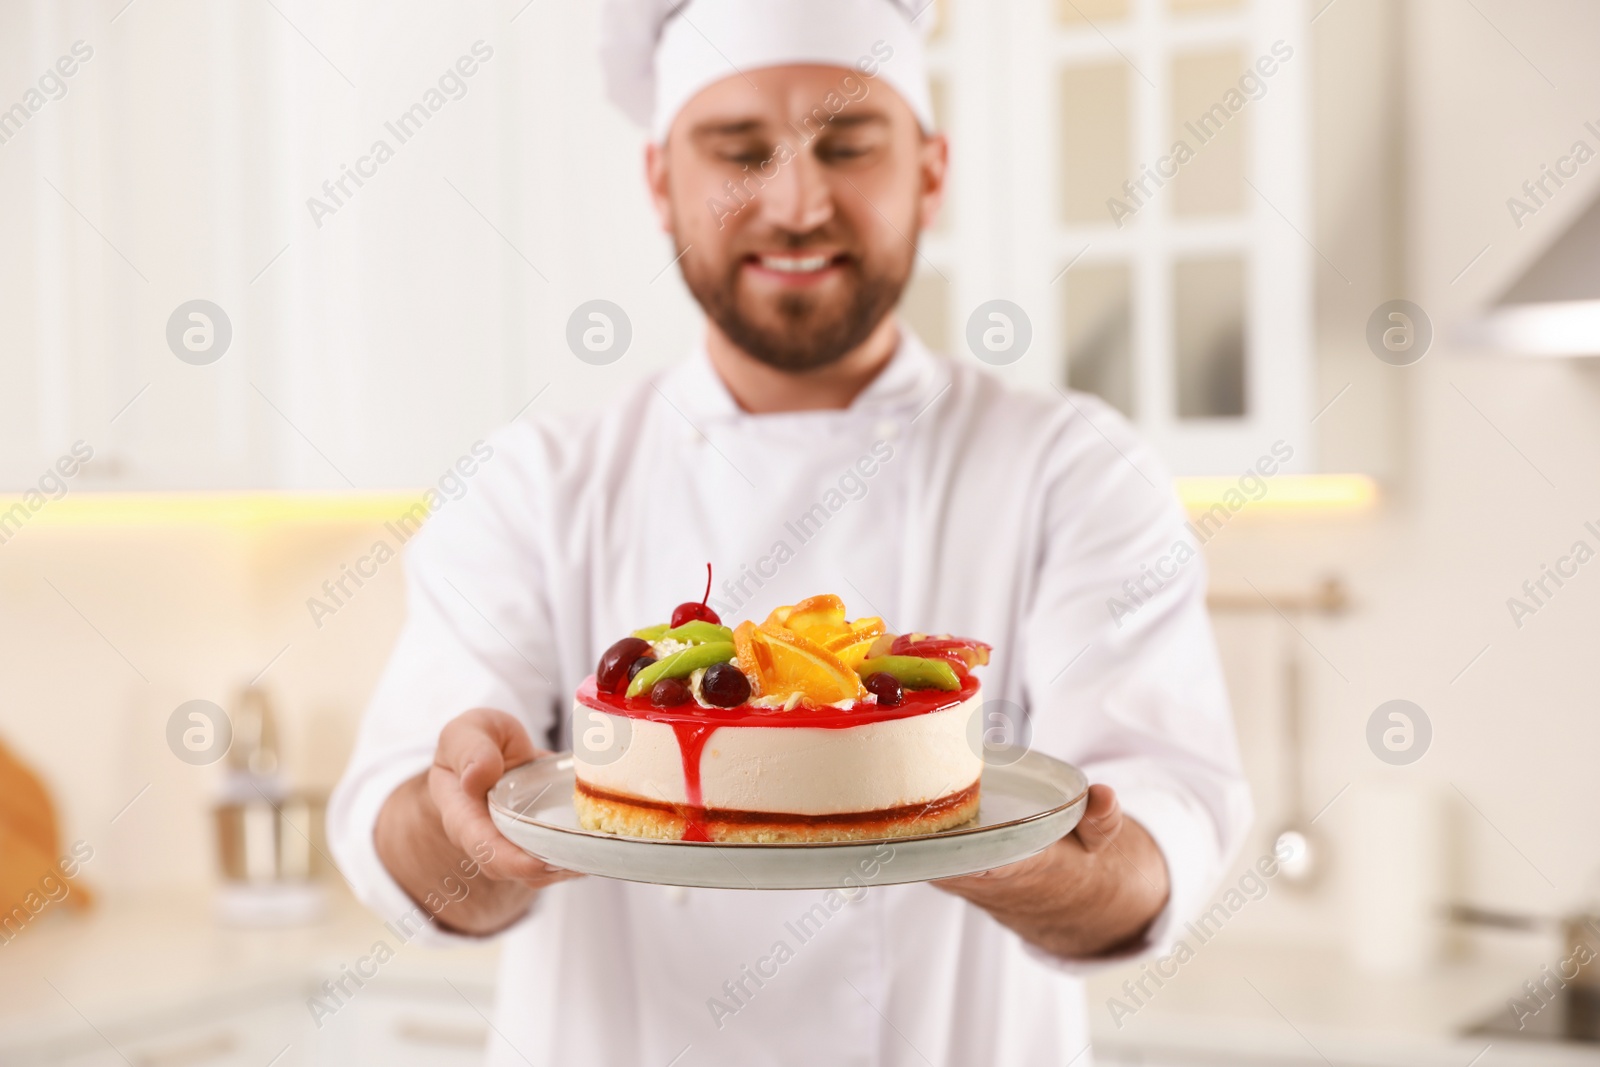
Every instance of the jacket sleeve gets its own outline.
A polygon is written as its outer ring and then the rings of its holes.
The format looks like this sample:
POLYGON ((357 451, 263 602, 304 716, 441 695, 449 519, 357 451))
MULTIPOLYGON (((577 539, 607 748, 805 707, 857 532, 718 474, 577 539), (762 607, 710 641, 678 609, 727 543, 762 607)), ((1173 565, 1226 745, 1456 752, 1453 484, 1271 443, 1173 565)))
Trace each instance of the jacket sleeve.
MULTIPOLYGON (((358 898, 385 919, 430 940, 455 940, 432 922, 432 910, 411 899, 390 875, 377 855, 372 832, 379 811, 396 786, 429 768, 442 727, 453 718, 473 708, 495 708, 518 717, 539 747, 549 747, 548 734, 556 721, 557 659, 536 518, 536 479, 502 442, 455 500, 436 493, 432 517, 404 543, 407 608, 406 621, 363 720, 352 757, 330 800, 326 828, 334 859, 358 898)), ((384 527, 391 547, 407 532, 404 520, 384 527)), ((441 898, 453 888, 441 883, 441 898)))
MULTIPOLYGON (((1241 765, 1227 694, 1205 604, 1206 564, 1165 470, 1114 410, 1081 396, 1048 485, 1035 592, 1027 617, 1024 669, 1032 747, 1075 763, 1092 782, 1113 786, 1125 813, 1149 831, 1165 857, 1170 883, 1170 899, 1141 944, 1118 960, 1166 952, 1214 890, 1253 821, 1250 793, 1241 765)), ((1106 963, 1098 960, 1054 963, 1079 973, 1106 963)))

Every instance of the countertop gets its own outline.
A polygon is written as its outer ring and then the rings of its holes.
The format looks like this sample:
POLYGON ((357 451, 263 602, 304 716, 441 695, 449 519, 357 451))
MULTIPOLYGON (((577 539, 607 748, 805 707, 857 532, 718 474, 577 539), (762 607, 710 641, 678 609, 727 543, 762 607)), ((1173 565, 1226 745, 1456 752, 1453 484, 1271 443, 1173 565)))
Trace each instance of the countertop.
POLYGON ((339 886, 329 886, 327 913, 315 923, 277 928, 228 928, 215 921, 211 895, 199 892, 130 899, 105 898, 86 916, 45 913, 10 942, 0 945, 0 1051, 80 1034, 90 1027, 101 1031, 171 1013, 192 1013, 199 1006, 247 1005, 277 998, 309 998, 324 980, 338 978, 344 968, 371 954, 380 938, 395 950, 393 957, 382 965, 381 981, 391 986, 425 983, 449 991, 445 978, 487 1003, 494 979, 499 947, 494 942, 446 949, 405 944, 339 886))
POLYGON ((1541 967, 1560 958, 1544 945, 1501 946, 1466 959, 1440 963, 1414 975, 1375 975, 1359 972, 1337 950, 1310 950, 1223 941, 1203 947, 1159 988, 1148 978, 1138 1005, 1122 985, 1141 976, 1143 968, 1105 973, 1090 980, 1089 1001, 1091 1026, 1098 1054, 1115 1062, 1241 1063, 1301 1064, 1404 1065, 1466 1067, 1595 1065, 1600 1062, 1600 1047, 1464 1033, 1497 1011, 1511 1022, 1508 1000, 1525 979, 1538 979, 1541 967), (1107 1002, 1114 996, 1134 1013, 1118 1013, 1119 1027, 1107 1002))
MULTIPOLYGON (((1090 981, 1089 1006, 1097 1053, 1107 1063, 1436 1064, 1451 1067, 1600 1064, 1600 1048, 1521 1042, 1509 1037, 1463 1037, 1464 1029, 1505 1005, 1523 979, 1536 977, 1548 954, 1531 945, 1437 966, 1418 976, 1373 977, 1352 970, 1339 953, 1220 942, 1205 946, 1158 989, 1150 979, 1137 1004, 1121 987, 1141 969, 1109 971, 1090 981), (1136 1010, 1117 1025, 1106 1004, 1113 995, 1136 1010)), ((445 980, 487 1005, 499 950, 494 943, 441 950, 403 944, 341 889, 332 888, 327 915, 316 924, 275 929, 227 928, 214 921, 209 896, 199 893, 107 901, 86 917, 47 914, 0 950, 0 1051, 211 1004, 309 996, 320 983, 369 953, 380 938, 397 949, 382 967, 383 983, 446 988, 445 980)))

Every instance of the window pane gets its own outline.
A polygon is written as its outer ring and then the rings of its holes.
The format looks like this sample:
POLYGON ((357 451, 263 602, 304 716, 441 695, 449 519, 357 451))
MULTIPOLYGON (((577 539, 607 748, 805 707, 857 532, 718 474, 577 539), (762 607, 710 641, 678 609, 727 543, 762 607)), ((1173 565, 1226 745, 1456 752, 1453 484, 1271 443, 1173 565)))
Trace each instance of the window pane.
POLYGON ((1130 417, 1134 416, 1134 386, 1133 381, 1131 271, 1126 263, 1075 267, 1065 275, 1064 320, 1067 356, 1067 383, 1070 388, 1096 394, 1130 417))
POLYGON ((900 311, 906 322, 931 350, 944 354, 949 354, 949 283, 925 264, 919 264, 902 297, 900 311))
POLYGON ((1242 260, 1236 256, 1179 261, 1174 268, 1174 347, 1177 414, 1180 419, 1234 417, 1246 415, 1245 271, 1242 260))
POLYGON ((1065 69, 1061 76, 1061 113, 1062 211, 1065 221, 1110 221, 1106 205, 1111 197, 1121 195, 1121 185, 1130 176, 1130 120, 1127 69, 1119 65, 1065 69))
MULTIPOLYGON (((1240 90, 1240 80, 1247 68, 1240 51, 1226 51, 1180 55, 1174 59, 1172 73, 1172 138, 1189 146, 1194 156, 1181 164, 1174 182, 1172 209, 1177 216, 1240 213, 1244 200, 1246 129, 1249 96, 1240 90)), ((1259 93, 1266 84, 1251 72, 1254 81, 1246 85, 1259 93)))
POLYGON ((1064 26, 1084 26, 1091 22, 1113 21, 1126 18, 1128 13, 1128 0, 1056 0, 1057 19, 1064 26))

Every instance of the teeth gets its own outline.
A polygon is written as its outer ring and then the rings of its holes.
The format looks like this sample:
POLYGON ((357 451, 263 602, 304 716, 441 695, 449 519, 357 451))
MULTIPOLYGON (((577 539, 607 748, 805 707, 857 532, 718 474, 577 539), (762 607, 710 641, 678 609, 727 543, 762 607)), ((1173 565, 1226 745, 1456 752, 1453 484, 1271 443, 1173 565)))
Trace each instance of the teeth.
POLYGON ((762 266, 771 270, 789 273, 802 273, 820 271, 828 265, 829 257, 825 255, 798 257, 763 256, 759 259, 762 266))

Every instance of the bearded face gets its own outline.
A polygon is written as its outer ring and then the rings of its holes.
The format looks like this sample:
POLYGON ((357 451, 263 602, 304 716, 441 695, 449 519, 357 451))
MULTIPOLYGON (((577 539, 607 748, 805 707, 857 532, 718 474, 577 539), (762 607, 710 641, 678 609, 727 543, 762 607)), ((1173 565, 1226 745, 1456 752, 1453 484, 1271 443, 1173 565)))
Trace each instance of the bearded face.
POLYGON ((713 324, 728 340, 759 362, 790 373, 829 366, 860 346, 898 303, 914 269, 917 236, 937 206, 942 180, 943 140, 924 136, 908 106, 892 90, 870 84, 852 72, 833 67, 799 65, 764 69, 733 76, 700 91, 675 118, 665 145, 651 150, 651 180, 657 206, 676 243, 684 281, 713 324), (849 102, 824 111, 820 100, 849 102))

